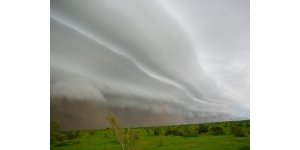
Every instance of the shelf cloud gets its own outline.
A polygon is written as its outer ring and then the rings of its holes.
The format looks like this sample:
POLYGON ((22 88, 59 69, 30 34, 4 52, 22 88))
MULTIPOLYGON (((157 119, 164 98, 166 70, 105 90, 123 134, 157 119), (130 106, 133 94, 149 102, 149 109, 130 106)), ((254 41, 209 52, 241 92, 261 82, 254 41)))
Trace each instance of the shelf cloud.
POLYGON ((120 115, 121 119, 129 126, 147 125, 151 124, 186 123, 244 119, 249 119, 249 0, 206 0, 201 1, 195 0, 186 1, 174 0, 159 1, 155 0, 67 0, 51 0, 51 119, 57 119, 68 129, 105 127, 100 119, 106 113, 112 111, 120 115))

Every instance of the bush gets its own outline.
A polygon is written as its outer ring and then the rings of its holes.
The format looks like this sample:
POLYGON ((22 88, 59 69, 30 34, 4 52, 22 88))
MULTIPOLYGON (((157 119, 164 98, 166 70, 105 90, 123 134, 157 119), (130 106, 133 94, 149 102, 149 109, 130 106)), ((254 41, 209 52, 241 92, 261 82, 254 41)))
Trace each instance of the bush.
POLYGON ((94 136, 96 134, 96 130, 88 130, 89 134, 92 136, 94 136))
POLYGON ((53 144, 57 142, 58 141, 57 138, 56 133, 50 133, 50 144, 53 144))
POLYGON ((197 136, 197 132, 194 128, 186 126, 185 126, 183 131, 184 135, 185 136, 189 137, 193 137, 197 136))
POLYGON ((178 129, 170 129, 166 131, 165 135, 167 136, 171 135, 176 136, 184 136, 184 135, 183 131, 182 131, 178 129))
POLYGON ((126 144, 125 147, 125 149, 132 150, 136 149, 136 143, 137 143, 139 139, 139 135, 138 132, 128 129, 126 131, 126 136, 125 140, 126 139, 124 143, 126 144))
POLYGON ((55 133, 55 137, 57 141, 61 142, 67 139, 67 136, 65 134, 61 133, 57 133, 56 135, 55 133))
POLYGON ((176 131, 174 135, 177 136, 184 136, 184 134, 182 130, 174 130, 176 131))
POLYGON ((152 130, 148 128, 146 128, 146 133, 149 134, 147 135, 152 134, 152 130))
POLYGON ((50 131, 51 133, 56 132, 60 132, 61 130, 59 123, 55 120, 52 120, 50 123, 50 131))
POLYGON ((154 129, 153 135, 154 134, 155 135, 159 135, 160 131, 159 128, 158 128, 154 129))
POLYGON ((177 131, 176 130, 168 129, 165 133, 166 136, 173 135, 175 135, 173 134, 177 131))
POLYGON ((224 135, 225 133, 223 128, 218 126, 210 128, 210 133, 211 131, 212 135, 224 135))
POLYGON ((231 130, 230 130, 233 135, 237 137, 242 137, 246 136, 246 134, 244 130, 242 129, 244 128, 238 127, 231 127, 231 130))
POLYGON ((50 142, 51 144, 59 142, 61 142, 67 139, 67 137, 62 131, 58 122, 56 121, 51 121, 50 124, 50 142))
POLYGON ((64 133, 69 141, 70 140, 76 139, 80 137, 80 132, 78 131, 66 131, 68 132, 64 132, 64 133))
POLYGON ((250 127, 250 122, 246 122, 246 127, 250 128, 248 127, 250 127))
POLYGON ((200 134, 207 133, 209 131, 209 127, 206 125, 202 125, 200 124, 197 129, 198 133, 200 134))

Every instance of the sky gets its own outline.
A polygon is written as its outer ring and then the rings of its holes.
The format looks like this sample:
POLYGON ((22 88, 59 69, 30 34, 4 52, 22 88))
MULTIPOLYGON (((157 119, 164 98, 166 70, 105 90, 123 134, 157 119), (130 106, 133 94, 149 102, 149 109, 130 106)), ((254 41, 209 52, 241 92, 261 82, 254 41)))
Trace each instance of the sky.
POLYGON ((250 19, 249 0, 142 0, 51 0, 51 58, 51 79, 50 83, 51 103, 51 119, 58 119, 65 128, 71 129, 104 127, 104 123, 100 116, 108 112, 116 112, 127 126, 141 126, 167 124, 198 123, 203 122, 246 119, 250 118, 250 26, 250 19))

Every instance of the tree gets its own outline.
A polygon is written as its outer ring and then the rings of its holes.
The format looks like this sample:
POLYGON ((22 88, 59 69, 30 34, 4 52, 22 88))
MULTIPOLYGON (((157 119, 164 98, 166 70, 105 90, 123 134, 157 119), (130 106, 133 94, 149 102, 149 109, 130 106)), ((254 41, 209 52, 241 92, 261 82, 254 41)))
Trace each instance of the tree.
POLYGON ((197 129, 198 133, 200 134, 207 133, 209 131, 209 127, 206 125, 200 124, 197 129))
POLYGON ((119 120, 114 114, 110 113, 105 116, 107 117, 105 117, 110 126, 110 129, 118 141, 121 145, 122 146, 122 150, 125 150, 125 143, 126 145, 128 150, 132 150, 134 147, 134 145, 138 139, 139 138, 137 133, 132 131, 129 129, 125 130, 125 129, 121 127, 121 124, 119 120))
POLYGON ((162 128, 159 128, 159 134, 160 138, 159 145, 157 146, 162 146, 164 144, 164 140, 165 132, 162 128))
POLYGON ((52 120, 50 123, 50 132, 60 132, 61 130, 59 123, 55 120, 52 120))
POLYGON ((51 144, 59 142, 61 142, 66 139, 66 136, 62 131, 59 124, 56 120, 54 120, 50 122, 50 142, 51 144))
POLYGON ((197 132, 195 128, 191 126, 184 126, 183 129, 184 136, 189 137, 193 137, 197 136, 197 132))
POLYGON ((105 117, 108 122, 110 126, 110 129, 113 133, 122 147, 122 150, 126 149, 124 147, 124 145, 126 136, 125 131, 124 129, 120 127, 120 123, 116 116, 114 114, 110 113, 105 116, 107 117, 105 117))

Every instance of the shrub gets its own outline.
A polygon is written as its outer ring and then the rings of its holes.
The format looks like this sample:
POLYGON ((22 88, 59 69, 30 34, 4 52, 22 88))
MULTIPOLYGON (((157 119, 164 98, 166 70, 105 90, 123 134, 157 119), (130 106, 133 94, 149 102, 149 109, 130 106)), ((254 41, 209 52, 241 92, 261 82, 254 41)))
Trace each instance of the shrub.
POLYGON ((140 139, 138 132, 134 131, 128 131, 129 138, 133 140, 131 141, 136 140, 140 139))
POLYGON ((50 144, 53 144, 57 142, 58 141, 56 135, 56 133, 50 133, 50 144))
POLYGON ((184 136, 191 137, 197 136, 197 132, 194 128, 186 126, 185 126, 183 131, 184 135, 184 136))
POLYGON ((210 128, 210 133, 211 131, 212 135, 224 135, 225 133, 223 128, 218 126, 210 128))
POLYGON ((178 131, 177 129, 174 135, 177 136, 184 136, 184 135, 183 131, 178 129, 178 131))
POLYGON ((59 142, 61 142, 67 139, 67 137, 62 131, 58 122, 54 120, 50 122, 50 142, 51 144, 59 142))
POLYGON ((76 139, 80 137, 80 132, 78 131, 66 131, 68 132, 64 132, 64 133, 69 141, 70 140, 76 139))
POLYGON ((250 128, 248 127, 250 127, 250 122, 246 122, 246 127, 250 128))
POLYGON ((206 125, 204 125, 200 124, 197 129, 197 130, 199 134, 207 133, 209 131, 209 127, 206 125))
POLYGON ((160 133, 159 128, 155 128, 153 134, 155 135, 159 135, 159 131, 160 133))
POLYGON ((57 141, 61 142, 67 139, 67 136, 64 134, 60 132, 60 133, 55 134, 55 137, 57 141))
POLYGON ((147 135, 152 134, 152 130, 148 128, 146 128, 146 133, 149 134, 147 135))
POLYGON ((125 145, 126 149, 131 150, 137 149, 135 147, 137 142, 139 138, 139 136, 137 132, 133 131, 128 128, 126 131, 126 141, 125 139, 126 147, 125 145))
POLYGON ((60 132, 61 130, 59 123, 55 120, 52 120, 50 123, 50 131, 51 133, 56 132, 60 132))
POLYGON ((242 137, 246 136, 246 134, 244 130, 242 129, 244 128, 238 127, 231 127, 231 129, 230 130, 233 135, 237 137, 242 137))
POLYGON ((94 136, 96 134, 96 130, 88 130, 89 134, 92 136, 94 136))
POLYGON ((168 129, 165 133, 166 136, 172 135, 175 136, 184 136, 184 132, 182 130, 178 129, 168 129))
POLYGON ((174 135, 175 130, 169 129, 167 130, 166 130, 165 134, 166 136, 173 135, 174 135))

